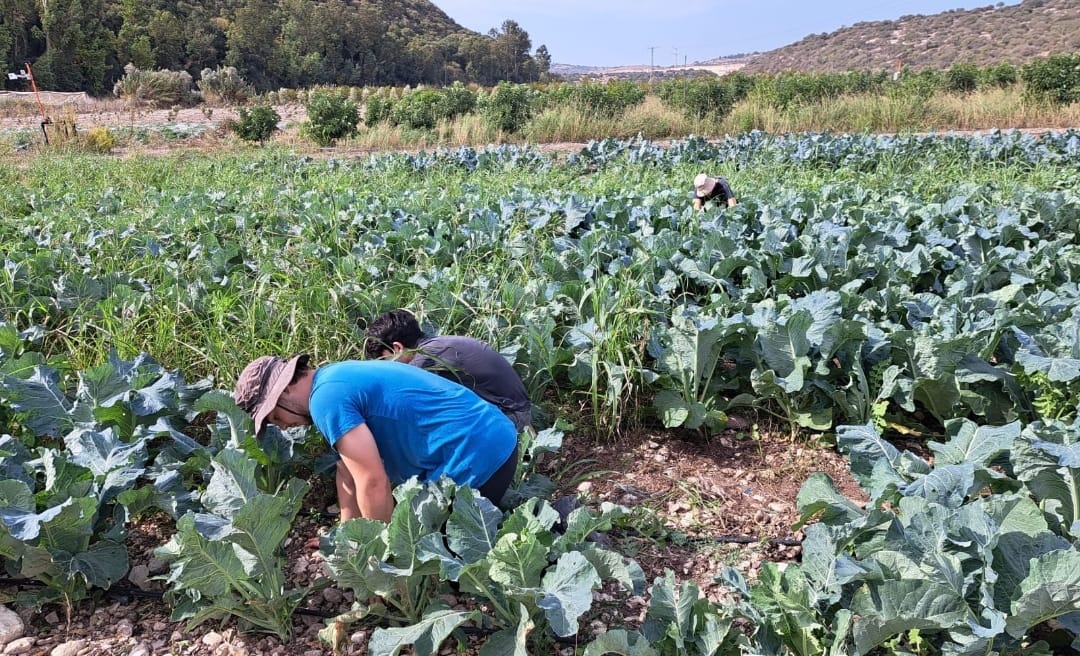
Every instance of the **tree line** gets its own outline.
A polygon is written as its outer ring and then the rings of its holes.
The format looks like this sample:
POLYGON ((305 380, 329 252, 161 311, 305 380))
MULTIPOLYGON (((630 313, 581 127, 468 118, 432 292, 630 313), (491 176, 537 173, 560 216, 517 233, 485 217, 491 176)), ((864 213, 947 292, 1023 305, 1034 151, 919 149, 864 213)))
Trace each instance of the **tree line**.
POLYGON ((527 31, 510 19, 484 36, 449 23, 433 25, 406 20, 400 2, 373 3, 362 0, 211 0, 203 3, 178 0, 0 0, 0 69, 13 72, 29 61, 41 89, 101 94, 111 89, 129 63, 140 69, 187 70, 196 80, 204 69, 232 66, 258 91, 319 85, 372 86, 429 84, 446 85, 458 81, 492 85, 499 81, 532 82, 547 74, 551 56, 543 44, 534 51, 527 31))

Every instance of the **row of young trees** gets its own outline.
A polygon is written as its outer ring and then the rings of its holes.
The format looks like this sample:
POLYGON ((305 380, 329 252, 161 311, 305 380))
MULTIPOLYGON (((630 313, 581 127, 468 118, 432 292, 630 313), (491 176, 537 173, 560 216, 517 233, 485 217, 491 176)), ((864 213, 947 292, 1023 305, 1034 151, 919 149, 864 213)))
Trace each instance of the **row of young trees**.
POLYGON ((510 19, 486 35, 453 29, 447 25, 411 24, 396 5, 348 0, 215 0, 189 3, 182 0, 0 0, 0 70, 13 70, 30 61, 42 89, 107 93, 130 62, 140 69, 185 70, 197 78, 201 70, 233 65, 257 91, 327 84, 354 86, 436 84, 442 85, 460 81, 491 85, 501 80, 530 83, 547 72, 551 59, 544 45, 533 50, 528 33, 510 19))

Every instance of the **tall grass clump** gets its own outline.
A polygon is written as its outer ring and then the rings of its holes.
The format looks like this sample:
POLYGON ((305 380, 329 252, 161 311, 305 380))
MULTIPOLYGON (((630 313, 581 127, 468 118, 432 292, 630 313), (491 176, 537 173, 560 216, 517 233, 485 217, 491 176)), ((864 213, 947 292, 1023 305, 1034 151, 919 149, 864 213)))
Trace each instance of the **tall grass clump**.
POLYGON ((220 66, 214 69, 206 68, 202 69, 197 85, 204 102, 217 105, 234 105, 246 102, 254 93, 254 88, 245 81, 236 68, 229 66, 220 66))
POLYGON ((125 75, 114 84, 113 91, 114 95, 127 101, 132 104, 147 104, 159 107, 167 107, 192 101, 192 79, 190 74, 185 71, 173 71, 167 70, 151 71, 139 69, 132 64, 128 64, 124 69, 125 75))

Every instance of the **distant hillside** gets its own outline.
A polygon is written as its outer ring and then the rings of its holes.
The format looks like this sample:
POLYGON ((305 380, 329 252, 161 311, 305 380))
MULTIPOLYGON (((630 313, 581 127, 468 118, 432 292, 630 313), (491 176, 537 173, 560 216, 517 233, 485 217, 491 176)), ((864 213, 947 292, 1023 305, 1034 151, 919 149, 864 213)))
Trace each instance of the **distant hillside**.
POLYGON ((795 43, 757 56, 742 69, 747 73, 792 71, 822 72, 858 69, 894 69, 899 61, 913 68, 947 68, 955 63, 966 62, 983 65, 1001 62, 1021 63, 1050 54, 1080 51, 1080 0, 1024 0, 1021 4, 1012 6, 992 6, 971 10, 952 10, 934 15, 906 15, 896 20, 864 22, 826 34, 811 35, 795 43))
MULTIPOLYGON (((523 27, 509 19, 484 34, 465 29, 428 0, 207 0, 198 3, 187 0, 53 0, 0 0, 0 72, 25 62, 32 63, 37 85, 44 90, 107 95, 131 69, 185 71, 198 82, 203 71, 231 67, 257 92, 322 85, 358 86, 445 85, 458 81, 490 86, 504 80, 516 83, 536 82, 546 71, 551 58, 545 47, 538 45, 533 56, 531 39, 523 27)), ((0 89, 25 90, 21 80, 0 79, 0 89)))
POLYGON ((441 9, 428 0, 359 0, 355 5, 369 7, 380 12, 392 32, 412 36, 422 36, 432 42, 452 34, 476 35, 476 33, 458 24, 441 9))

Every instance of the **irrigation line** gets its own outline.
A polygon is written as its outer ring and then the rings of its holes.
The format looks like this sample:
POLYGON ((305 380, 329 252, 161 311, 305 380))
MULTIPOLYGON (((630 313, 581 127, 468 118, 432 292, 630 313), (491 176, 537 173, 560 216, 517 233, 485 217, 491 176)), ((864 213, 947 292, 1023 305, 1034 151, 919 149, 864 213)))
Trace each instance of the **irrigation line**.
MULTIPOLYGON (((129 597, 163 602, 163 592, 150 590, 145 590, 128 586, 112 586, 102 592, 111 597, 129 597)), ((0 587, 27 587, 38 588, 45 587, 44 583, 36 579, 25 579, 0 577, 0 587)), ((337 613, 331 613, 305 608, 296 608, 293 614, 314 616, 326 619, 336 617, 337 613)))
POLYGON ((691 538, 691 541, 711 541, 725 543, 752 544, 766 542, 769 544, 777 546, 801 546, 803 540, 795 538, 776 538, 761 536, 756 537, 743 535, 721 535, 717 536, 710 536, 698 538, 691 538))

